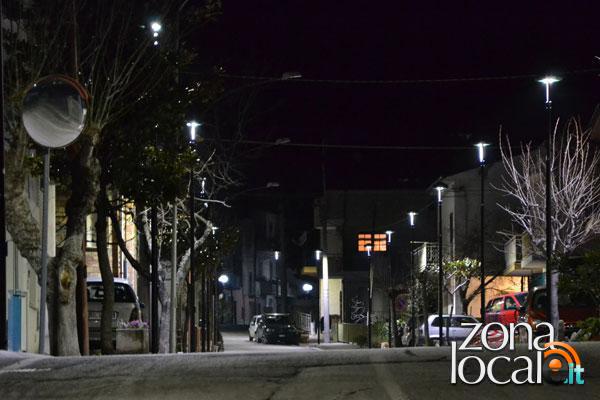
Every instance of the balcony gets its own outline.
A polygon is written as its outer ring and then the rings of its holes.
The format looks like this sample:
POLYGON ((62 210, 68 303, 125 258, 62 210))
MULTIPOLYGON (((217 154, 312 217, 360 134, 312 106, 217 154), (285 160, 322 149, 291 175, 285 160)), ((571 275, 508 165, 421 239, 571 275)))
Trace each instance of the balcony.
POLYGON ((504 274, 511 276, 528 276, 534 273, 542 272, 545 267, 545 262, 543 258, 534 253, 530 237, 525 234, 514 235, 504 244, 505 266, 504 274))
POLYGON ((417 247, 414 251, 414 257, 417 271, 422 272, 430 268, 437 268, 438 260, 438 248, 437 243, 424 243, 417 247))

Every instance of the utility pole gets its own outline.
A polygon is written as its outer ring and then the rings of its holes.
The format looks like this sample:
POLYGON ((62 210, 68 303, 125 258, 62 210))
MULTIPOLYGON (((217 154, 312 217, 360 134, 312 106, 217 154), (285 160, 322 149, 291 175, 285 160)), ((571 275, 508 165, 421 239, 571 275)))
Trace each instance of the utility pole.
MULTIPOLYGON (((8 343, 7 336, 7 315, 6 311, 7 307, 6 264, 7 249, 6 234, 6 219, 5 196, 4 185, 5 181, 4 164, 4 104, 3 53, 2 49, 3 37, 3 29, 0 29, 0 171, 1 169, 0 178, 0 350, 7 350, 8 343)), ((0 22, 3 17, 2 1, 0 1, 0 22)))
POLYGON ((417 327, 416 318, 416 281, 414 259, 414 241, 415 219, 417 213, 412 211, 408 213, 409 218, 410 234, 410 269, 411 291, 411 319, 410 325, 411 337, 410 341, 409 346, 416 345, 416 331, 417 327))
POLYGON ((170 283, 170 318, 169 322, 170 326, 169 348, 169 352, 172 353, 176 352, 176 307, 177 297, 176 293, 177 289, 176 284, 177 260, 177 231, 178 227, 177 212, 177 200, 173 204, 173 213, 172 236, 171 272, 170 275, 171 282, 170 283))
POLYGON ((154 204, 151 209, 151 243, 152 247, 151 252, 152 261, 151 284, 151 307, 152 323, 151 327, 152 349, 151 348, 152 353, 158 353, 159 349, 159 327, 158 304, 158 242, 157 237, 158 233, 157 208, 154 204))
MULTIPOLYGON (((197 345, 196 341, 195 304, 195 281, 196 283, 194 250, 195 238, 195 182, 193 169, 193 165, 190 171, 190 197, 189 201, 190 217, 190 255, 189 259, 190 263, 190 277, 188 285, 188 310, 190 342, 190 352, 195 352, 197 345)), ((202 350, 204 353, 204 336, 202 336, 202 350)))

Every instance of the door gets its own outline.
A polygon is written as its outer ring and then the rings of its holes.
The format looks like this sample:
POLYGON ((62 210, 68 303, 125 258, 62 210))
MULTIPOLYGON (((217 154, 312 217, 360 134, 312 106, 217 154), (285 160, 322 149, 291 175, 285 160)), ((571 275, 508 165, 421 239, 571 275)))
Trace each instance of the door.
POLYGON ((507 326, 511 323, 516 323, 517 321, 518 308, 516 300, 512 295, 505 296, 503 307, 500 314, 500 323, 507 326))

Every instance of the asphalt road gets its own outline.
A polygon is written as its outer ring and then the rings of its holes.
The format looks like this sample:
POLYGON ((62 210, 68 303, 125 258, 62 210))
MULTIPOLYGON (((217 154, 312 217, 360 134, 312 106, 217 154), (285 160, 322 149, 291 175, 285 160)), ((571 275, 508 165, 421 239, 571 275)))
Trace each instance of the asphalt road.
POLYGON ((274 353, 287 352, 310 351, 314 351, 315 349, 304 344, 299 346, 294 345, 274 344, 261 344, 254 341, 250 342, 247 331, 227 331, 222 333, 223 337, 224 347, 225 352, 230 353, 274 353))
MULTIPOLYGON (((531 385, 525 386, 512 385, 497 386, 488 382, 472 386, 462 384, 452 385, 449 378, 451 366, 450 348, 421 348, 381 350, 303 351, 240 354, 234 353, 75 357, 56 358, 48 357, 22 357, 0 352, 0 399, 161 399, 241 399, 245 400, 262 399, 399 399, 520 399, 600 399, 600 343, 577 345, 585 371, 585 384, 580 386, 531 385)), ((505 374, 510 363, 501 362, 497 367, 505 374)), ((472 379, 476 372, 468 368, 466 374, 472 379)))

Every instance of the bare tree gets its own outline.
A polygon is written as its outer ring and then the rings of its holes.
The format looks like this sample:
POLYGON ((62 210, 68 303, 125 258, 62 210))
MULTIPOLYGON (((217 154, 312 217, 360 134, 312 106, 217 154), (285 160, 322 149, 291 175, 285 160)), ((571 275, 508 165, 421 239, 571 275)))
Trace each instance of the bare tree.
MULTIPOLYGON (((600 161, 600 155, 590 142, 590 133, 582 130, 577 120, 571 119, 566 125, 563 136, 557 134, 558 122, 552 137, 554 153, 552 158, 551 170, 553 175, 551 191, 552 209, 551 224, 554 242, 546 243, 545 227, 546 221, 545 192, 545 156, 541 148, 534 149, 531 144, 521 145, 521 155, 514 156, 508 140, 506 146, 501 146, 502 159, 506 172, 500 190, 517 201, 518 207, 500 205, 523 229, 531 238, 534 252, 543 258, 546 246, 550 245, 554 256, 567 256, 600 232, 600 178, 598 169, 600 161)), ((559 316, 557 299, 558 285, 558 270, 554 268, 551 272, 551 280, 547 286, 552 300, 550 320, 554 326, 558 327, 559 316)))

